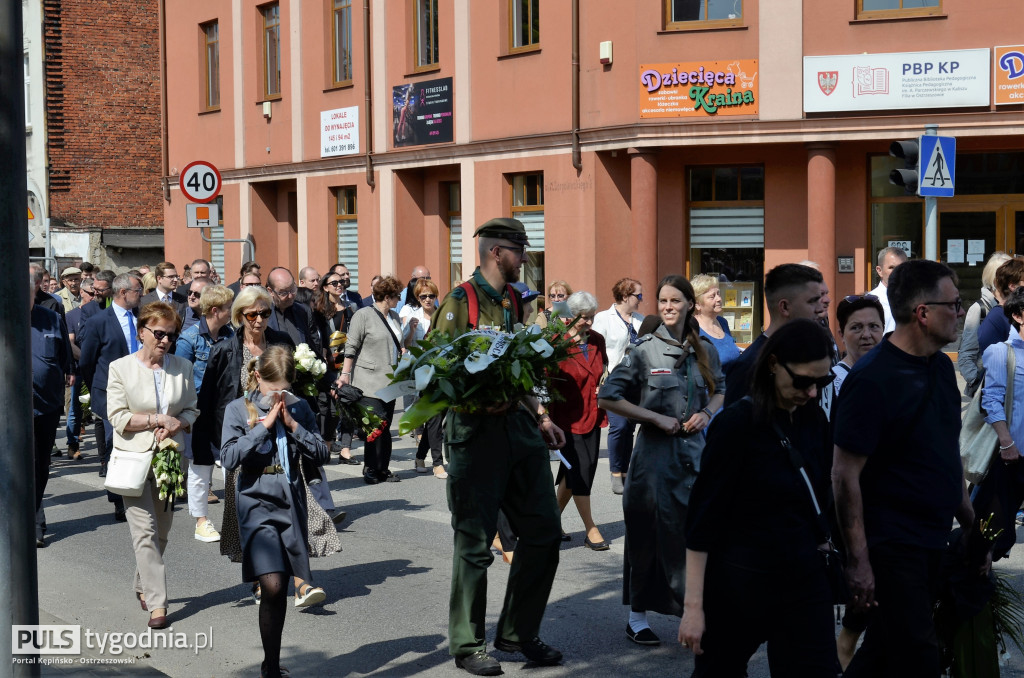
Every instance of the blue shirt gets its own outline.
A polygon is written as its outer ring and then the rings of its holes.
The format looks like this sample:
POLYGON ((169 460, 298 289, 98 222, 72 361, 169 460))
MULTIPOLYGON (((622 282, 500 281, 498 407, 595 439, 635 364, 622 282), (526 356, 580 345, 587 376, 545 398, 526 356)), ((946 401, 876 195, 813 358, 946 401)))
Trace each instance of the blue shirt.
POLYGON ((125 338, 126 344, 129 353, 133 353, 142 344, 138 340, 136 333, 136 345, 133 351, 131 336, 131 332, 128 325, 135 322, 136 318, 130 309, 126 309, 117 304, 111 304, 114 308, 123 333, 125 338))
POLYGON ((716 349, 722 366, 723 372, 727 371, 727 366, 739 357, 741 353, 728 327, 728 323, 722 318, 718 317, 718 321, 724 331, 724 336, 719 339, 711 336, 702 329, 699 335, 709 340, 716 349))
POLYGON ((986 349, 983 355, 983 364, 985 368, 985 376, 981 402, 986 414, 986 421, 990 424, 1006 420, 1004 403, 1008 379, 1007 370, 1007 352, 1012 346, 1016 361, 1013 385, 1014 395, 1011 412, 1011 421, 1007 423, 1010 434, 1014 441, 1020 441, 1024 445, 1024 406, 1019 406, 1024 396, 1024 342, 1015 331, 1007 341, 993 344, 986 349))
POLYGON ((32 305, 30 326, 31 334, 33 399, 33 416, 63 412, 64 405, 65 375, 72 373, 71 352, 68 334, 62 318, 55 312, 38 305, 32 305))

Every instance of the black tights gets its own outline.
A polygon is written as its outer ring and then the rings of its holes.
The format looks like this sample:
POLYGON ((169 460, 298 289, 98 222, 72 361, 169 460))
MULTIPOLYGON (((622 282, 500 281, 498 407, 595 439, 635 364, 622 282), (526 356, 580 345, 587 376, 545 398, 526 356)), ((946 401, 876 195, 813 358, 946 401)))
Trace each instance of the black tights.
POLYGON ((288 579, 283 572, 274 572, 258 576, 261 590, 259 617, 260 632, 265 656, 261 672, 263 676, 272 676, 276 678, 280 675, 280 651, 287 604, 287 589, 288 579))

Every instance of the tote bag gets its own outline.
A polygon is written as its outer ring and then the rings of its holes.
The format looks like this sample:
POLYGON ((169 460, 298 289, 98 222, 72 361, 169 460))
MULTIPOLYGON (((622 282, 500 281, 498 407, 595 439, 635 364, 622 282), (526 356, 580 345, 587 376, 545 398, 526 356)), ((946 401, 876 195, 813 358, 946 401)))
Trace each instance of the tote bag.
MULTIPOLYGON (((981 407, 982 388, 977 388, 963 421, 959 442, 965 478, 972 484, 980 484, 987 474, 991 462, 997 451, 998 439, 994 428, 985 421, 985 414, 981 407)), ((1012 346, 1007 346, 1007 382, 1004 401, 1005 415, 1008 426, 1011 422, 1015 374, 1015 353, 1012 346)))

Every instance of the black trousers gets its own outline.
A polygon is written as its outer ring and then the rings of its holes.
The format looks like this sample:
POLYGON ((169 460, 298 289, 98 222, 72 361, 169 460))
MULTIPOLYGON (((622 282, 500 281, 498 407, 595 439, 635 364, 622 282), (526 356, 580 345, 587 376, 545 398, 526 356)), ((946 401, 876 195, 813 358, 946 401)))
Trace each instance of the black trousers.
POLYGON ((766 643, 771 676, 798 676, 802 678, 835 678, 838 669, 830 590, 823 565, 812 562, 784 573, 757 572, 721 561, 710 554, 705 577, 704 607, 706 628, 701 644, 704 654, 695 657, 694 678, 743 678, 750 658, 762 643, 766 643))
POLYGON ((56 438, 57 428, 61 414, 60 412, 45 414, 33 416, 34 444, 35 508, 38 515, 48 480, 52 448, 56 438))
POLYGON ((442 451, 443 441, 443 424, 445 413, 442 412, 426 422, 423 427, 423 433, 418 444, 416 455, 416 459, 425 459, 427 454, 428 448, 432 456, 433 466, 441 466, 443 463, 442 451))
POLYGON ((932 613, 937 593, 938 575, 942 551, 900 544, 886 543, 869 547, 869 557, 875 580, 875 596, 879 607, 872 609, 863 642, 844 674, 847 678, 937 678, 940 674, 940 657, 932 613))
POLYGON ((383 480, 388 474, 390 461, 392 454, 392 439, 390 428, 393 424, 396 401, 383 403, 383 412, 382 416, 388 423, 385 431, 373 441, 365 442, 364 453, 364 476, 373 477, 383 480))

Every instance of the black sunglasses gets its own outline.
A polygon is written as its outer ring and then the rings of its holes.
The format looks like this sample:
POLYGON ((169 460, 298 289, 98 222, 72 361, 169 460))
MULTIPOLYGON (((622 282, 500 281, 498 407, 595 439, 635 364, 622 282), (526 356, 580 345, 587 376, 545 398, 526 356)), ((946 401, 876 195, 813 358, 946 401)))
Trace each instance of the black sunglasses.
POLYGON ((200 298, 201 296, 201 291, 190 290, 188 293, 188 297, 191 298, 200 298))
POLYGON ((834 381, 836 374, 831 372, 825 376, 817 377, 794 374, 789 367, 783 363, 778 363, 784 368, 791 378, 793 387, 799 390, 806 390, 813 386, 820 390, 834 381))
POLYGON ((166 338, 172 343, 176 342, 179 335, 176 333, 169 333, 159 330, 154 330, 148 327, 142 328, 150 331, 158 343, 162 341, 166 338))
POLYGON ((269 310, 246 312, 242 314, 245 319, 250 322, 254 322, 258 317, 264 319, 269 318, 273 313, 269 310))
POLYGON ((325 283, 325 286, 340 287, 342 287, 344 281, 340 280, 333 280, 325 283))
POLYGON ((431 294, 423 294, 418 296, 419 301, 420 300, 432 300, 437 298, 437 295, 431 294))
POLYGON ((932 301, 922 302, 921 306, 922 305, 940 305, 951 306, 955 313, 959 313, 962 308, 962 299, 959 297, 952 301, 932 301))
POLYGON ((848 295, 842 300, 849 303, 853 303, 862 299, 870 301, 878 301, 878 296, 868 293, 861 295, 848 295))

